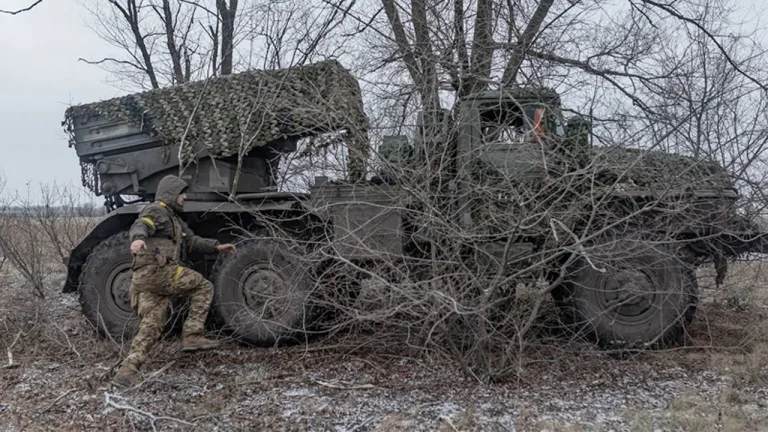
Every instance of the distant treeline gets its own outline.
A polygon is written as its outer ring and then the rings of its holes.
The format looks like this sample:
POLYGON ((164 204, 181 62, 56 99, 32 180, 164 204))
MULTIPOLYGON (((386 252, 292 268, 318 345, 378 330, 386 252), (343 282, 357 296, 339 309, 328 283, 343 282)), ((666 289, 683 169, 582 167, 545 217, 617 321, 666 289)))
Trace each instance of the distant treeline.
POLYGON ((44 206, 29 206, 25 207, 19 206, 12 206, 4 207, 0 206, 0 214, 14 214, 18 215, 29 214, 57 214, 70 215, 80 217, 91 217, 102 216, 106 214, 106 210, 104 206, 93 205, 91 206, 79 206, 75 207, 69 206, 60 206, 56 207, 44 206))

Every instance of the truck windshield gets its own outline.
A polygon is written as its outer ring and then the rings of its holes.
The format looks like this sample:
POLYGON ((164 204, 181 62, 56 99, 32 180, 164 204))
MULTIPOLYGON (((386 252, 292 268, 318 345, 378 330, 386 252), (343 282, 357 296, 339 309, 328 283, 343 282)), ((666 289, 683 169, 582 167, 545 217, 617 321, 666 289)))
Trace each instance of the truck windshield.
POLYGON ((524 105, 522 110, 517 106, 501 106, 496 109, 485 110, 481 115, 481 126, 482 140, 487 143, 506 144, 521 144, 532 139, 536 135, 542 138, 546 128, 546 109, 541 105, 524 105))

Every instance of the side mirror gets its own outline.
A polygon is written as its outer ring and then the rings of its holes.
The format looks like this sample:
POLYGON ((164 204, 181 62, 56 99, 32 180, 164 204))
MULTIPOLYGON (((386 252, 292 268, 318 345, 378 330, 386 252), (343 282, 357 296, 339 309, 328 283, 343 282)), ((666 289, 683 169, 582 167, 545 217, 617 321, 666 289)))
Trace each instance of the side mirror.
POLYGON ((381 182, 393 184, 399 176, 400 170, 406 166, 410 162, 413 157, 413 148, 410 144, 407 137, 402 135, 393 135, 389 136, 384 136, 378 152, 381 158, 382 163, 377 175, 372 179, 376 184, 381 182))
POLYGON ((379 153, 384 161, 392 165, 400 165, 408 161, 413 155, 413 149, 408 140, 407 136, 399 135, 389 135, 383 137, 382 142, 379 149, 379 153))
POLYGON ((591 122, 587 120, 580 116, 572 116, 568 121, 566 127, 566 136, 570 139, 576 139, 580 140, 584 138, 587 139, 587 143, 589 143, 589 136, 592 131, 592 126, 591 122))
POLYGON ((574 116, 569 119, 565 128, 565 144, 566 152, 576 164, 576 166, 583 168, 589 163, 589 150, 591 147, 591 141, 592 123, 580 116, 574 116))

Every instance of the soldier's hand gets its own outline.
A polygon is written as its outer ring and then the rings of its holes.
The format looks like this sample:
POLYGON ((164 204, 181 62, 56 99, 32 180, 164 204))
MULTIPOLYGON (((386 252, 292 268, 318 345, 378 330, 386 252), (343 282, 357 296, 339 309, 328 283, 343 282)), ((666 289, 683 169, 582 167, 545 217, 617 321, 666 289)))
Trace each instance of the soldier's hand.
POLYGON ((216 245, 216 250, 221 253, 232 253, 236 252, 236 246, 233 244, 226 243, 228 244, 221 244, 217 246, 216 245))
POLYGON ((138 254, 141 249, 146 249, 146 244, 144 240, 136 240, 131 243, 130 248, 131 252, 135 255, 138 254))

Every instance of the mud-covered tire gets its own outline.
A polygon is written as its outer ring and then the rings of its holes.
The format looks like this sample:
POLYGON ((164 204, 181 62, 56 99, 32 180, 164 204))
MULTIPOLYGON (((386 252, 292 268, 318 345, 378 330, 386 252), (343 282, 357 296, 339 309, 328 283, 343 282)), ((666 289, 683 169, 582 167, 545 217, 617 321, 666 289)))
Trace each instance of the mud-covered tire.
POLYGON ((684 262, 673 246, 645 238, 629 236, 604 242, 588 252, 589 261, 581 257, 577 258, 563 284, 563 288, 555 293, 557 302, 565 314, 569 323, 601 346, 611 348, 662 347, 679 345, 683 339, 686 327, 693 321, 697 300, 697 282, 690 265, 684 262))
POLYGON ((306 268, 299 255, 278 239, 264 238, 243 242, 237 246, 237 253, 221 255, 213 270, 211 279, 214 285, 214 297, 212 309, 216 325, 242 343, 265 347, 299 343, 312 339, 312 331, 318 308, 313 304, 312 293, 314 287, 310 269, 306 268))
POLYGON ((104 240, 92 250, 83 266, 80 279, 79 298, 83 314, 94 327, 98 329, 99 334, 104 337, 110 336, 117 341, 131 340, 138 329, 139 320, 135 312, 131 309, 129 292, 132 273, 131 267, 132 259, 129 248, 127 233, 123 232, 114 235, 104 240))
MULTIPOLYGON (((132 256, 130 252, 127 232, 121 232, 105 239, 91 251, 82 269, 78 293, 82 312, 89 322, 98 330, 98 334, 103 337, 110 337, 119 342, 131 340, 138 330, 139 320, 136 312, 131 309, 129 292, 132 274, 132 256)), ((172 307, 167 316, 166 331, 173 329, 177 314, 172 307)))

